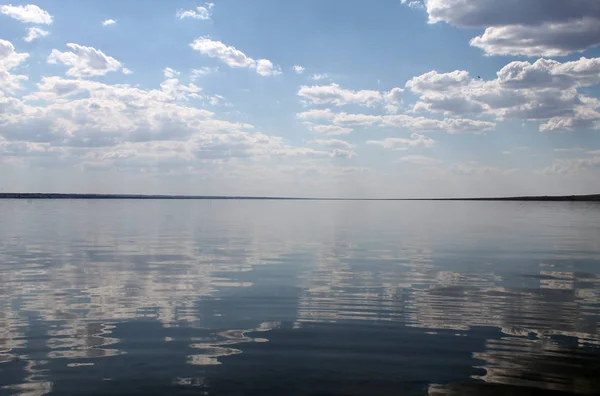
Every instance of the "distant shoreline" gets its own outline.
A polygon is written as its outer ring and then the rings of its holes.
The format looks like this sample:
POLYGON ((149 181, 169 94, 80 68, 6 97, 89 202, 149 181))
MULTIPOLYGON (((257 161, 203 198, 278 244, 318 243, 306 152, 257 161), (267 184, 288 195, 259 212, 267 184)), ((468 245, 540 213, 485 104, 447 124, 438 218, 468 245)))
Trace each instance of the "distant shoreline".
POLYGON ((533 196, 499 197, 463 198, 348 198, 312 198, 288 197, 215 196, 161 195, 121 194, 76 194, 54 193, 0 193, 0 199, 97 199, 108 200, 112 199, 131 200, 294 200, 317 201, 546 201, 551 202, 566 201, 589 202, 600 202, 600 194, 588 195, 554 196, 533 196))

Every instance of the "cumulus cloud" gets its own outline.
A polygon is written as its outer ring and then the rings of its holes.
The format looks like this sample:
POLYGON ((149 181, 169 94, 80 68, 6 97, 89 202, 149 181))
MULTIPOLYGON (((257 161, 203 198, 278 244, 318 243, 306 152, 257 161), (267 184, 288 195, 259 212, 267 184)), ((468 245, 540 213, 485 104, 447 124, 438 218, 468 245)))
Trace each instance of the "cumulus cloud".
POLYGON ((335 115, 333 119, 333 122, 335 125, 347 127, 356 127, 360 126, 362 127, 371 126, 380 123, 383 119, 383 117, 378 115, 362 114, 355 114, 342 112, 335 115))
POLYGON ((276 66, 274 66, 272 62, 266 59, 260 59, 256 61, 256 71, 259 75, 264 76, 273 76, 282 74, 280 67, 276 66))
MULTIPOLYGON (((11 73, 11 69, 15 68, 28 58, 30 54, 24 53, 19 53, 15 51, 15 48, 11 42, 0 39, 0 99, 2 99, 2 92, 11 93, 21 88, 21 82, 29 79, 24 75, 16 75, 11 73)), ((9 99, 3 99, 3 102, 0 102, 0 110, 4 111, 4 107, 9 99)))
POLYGON ((591 108, 580 107, 575 109, 573 116, 561 117, 553 117, 546 122, 540 125, 540 132, 566 131, 571 131, 591 129, 600 130, 600 112, 597 111, 591 108))
POLYGON ((46 36, 50 34, 49 32, 40 28, 34 27, 32 27, 27 29, 28 34, 27 35, 27 36, 23 38, 24 41, 29 42, 30 42, 38 38, 46 36))
POLYGON ((385 103, 385 107, 388 113, 397 113, 399 110, 403 102, 402 93, 405 91, 401 88, 397 87, 391 90, 383 95, 383 99, 385 103))
MULTIPOLYGON (((196 98, 224 100, 222 96, 202 97, 200 88, 192 84, 183 85, 175 78, 168 78, 156 89, 145 90, 125 84, 113 85, 87 80, 56 77, 45 77, 36 85, 37 90, 20 99, 0 97, 0 152, 5 158, 50 157, 71 164, 97 168, 117 168, 150 172, 188 171, 208 163, 225 163, 235 161, 258 161, 281 160, 288 158, 318 160, 330 160, 353 157, 355 153, 345 147, 326 145, 324 150, 289 145, 282 138, 253 131, 253 125, 216 119, 213 112, 185 104, 188 98, 196 98)), ((10 62, 3 54, 4 64, 15 66, 26 57, 11 54, 10 62)))
POLYGON ((332 153, 332 157, 337 158, 351 158, 357 156, 356 152, 350 150, 334 149, 332 153))
POLYGON ((515 61, 508 64, 498 71, 498 82, 507 88, 521 89, 526 88, 552 88, 567 89, 575 87, 583 87, 595 85, 600 83, 600 58, 594 58, 590 59, 583 57, 578 60, 562 63, 554 60, 550 60, 541 58, 532 64, 525 61, 515 61))
POLYGON ((321 134, 333 136, 340 135, 344 135, 348 134, 352 132, 352 128, 343 127, 335 125, 316 125, 308 122, 304 124, 313 132, 321 134))
POLYGON ((180 84, 179 80, 175 78, 168 78, 160 84, 161 90, 167 94, 171 97, 177 100, 186 101, 190 99, 200 99, 203 97, 200 93, 203 89, 192 83, 185 85, 180 84))
POLYGON ((213 95, 208 98, 208 102, 213 106, 218 106, 229 107, 233 105, 229 102, 228 102, 226 98, 221 95, 213 95))
POLYGON ((194 81, 203 76, 211 74, 216 72, 220 69, 217 67, 205 67, 207 66, 197 69, 192 69, 191 72, 190 78, 194 81))
POLYGON ((335 139, 331 139, 327 140, 318 139, 307 142, 309 144, 316 145, 324 147, 333 150, 331 151, 324 151, 314 150, 306 148, 299 150, 293 150, 292 153, 298 151, 304 155, 307 155, 311 157, 320 157, 343 158, 351 158, 357 155, 352 149, 353 145, 345 141, 335 139))
POLYGON ((341 88, 338 84, 334 83, 326 86, 302 86, 298 92, 298 96, 314 104, 331 104, 337 106, 342 106, 350 104, 356 104, 368 107, 372 107, 381 102, 382 96, 379 91, 369 90, 364 90, 354 91, 341 88))
POLYGON ((203 6, 199 6, 194 9, 190 10, 178 10, 176 14, 177 18, 182 19, 189 18, 201 20, 210 20, 212 15, 212 8, 214 7, 214 3, 207 3, 203 6))
POLYGON ((75 77, 90 77, 103 75, 109 72, 113 72, 122 69, 121 63, 114 58, 106 55, 101 51, 92 47, 87 47, 72 43, 66 44, 72 51, 63 52, 53 49, 48 59, 48 63, 54 64, 61 63, 70 67, 67 72, 67 75, 75 77))
POLYGON ((163 73, 166 78, 172 78, 179 75, 181 73, 169 67, 165 67, 167 68, 163 69, 163 73))
POLYGON ((314 73, 311 78, 311 79, 316 81, 328 79, 330 78, 328 74, 326 73, 314 73))
POLYGON ((401 0, 401 3, 406 5, 411 8, 424 8, 423 4, 421 1, 417 0, 401 0))
POLYGON ((464 87, 470 84, 471 80, 467 71, 461 71, 457 70, 449 73, 439 73, 436 71, 432 71, 413 78, 406 83, 406 87, 417 93, 425 93, 430 91, 443 92, 456 88, 464 87))
POLYGON ((405 151, 410 148, 421 147, 425 148, 429 148, 435 145, 435 140, 429 138, 424 135, 416 133, 413 133, 410 138, 388 138, 381 140, 370 140, 365 143, 372 145, 377 145, 389 149, 396 151, 405 151))
POLYGON ((351 127, 367 127, 371 126, 404 128, 409 130, 421 132, 443 132, 451 134, 482 134, 490 131, 495 128, 496 124, 492 122, 461 118, 455 118, 437 119, 413 116, 404 114, 392 115, 378 115, 345 113, 347 112, 335 113, 330 109, 312 109, 296 114, 297 118, 303 121, 312 131, 327 134, 346 134, 352 131, 351 127), (319 123, 322 125, 316 125, 313 123, 319 123))
POLYGON ((394 115, 392 116, 384 116, 381 121, 382 125, 405 128, 415 131, 434 131, 445 132, 451 134, 481 134, 494 129, 496 124, 490 122, 470 119, 448 118, 441 120, 422 117, 417 117, 406 115, 394 115))
POLYGON ((312 109, 307 111, 297 114, 297 118, 303 120, 333 120, 336 114, 330 109, 312 109))
POLYGON ((213 40, 208 37, 203 37, 196 40, 190 44, 192 48, 212 58, 217 58, 231 67, 255 67, 256 63, 253 59, 247 56, 242 52, 232 46, 228 46, 219 41, 213 40))
POLYGON ((471 45, 480 48, 488 55, 564 56, 574 52, 580 52, 600 44, 600 3, 596 0, 530 0, 526 1, 518 0, 497 1, 493 0, 424 0, 422 4, 428 13, 430 23, 446 22, 458 27, 475 28, 485 28, 484 34, 471 39, 471 45))
POLYGON ((275 66, 272 62, 266 59, 255 60, 234 47, 226 45, 219 41, 213 40, 208 37, 202 37, 193 41, 190 45, 192 48, 209 57, 218 59, 231 67, 244 68, 253 68, 260 76, 271 76, 281 74, 281 70, 279 66, 275 66))
POLYGON ((27 5, 21 5, 17 6, 9 5, 4 5, 0 6, 0 12, 5 15, 24 23, 43 24, 52 24, 54 18, 49 13, 36 5, 29 4, 27 5))
POLYGON ((304 67, 299 65, 295 65, 294 67, 293 65, 293 69, 296 74, 302 74, 304 73, 305 69, 304 67))
POLYGON ((388 113, 397 113, 403 101, 402 97, 403 89, 398 87, 394 88, 388 92, 381 92, 374 90, 361 90, 355 91, 342 88, 337 84, 333 83, 328 85, 301 86, 297 94, 306 102, 317 105, 333 105, 338 107, 352 104, 367 107, 374 107, 382 104, 388 113))
POLYGON ((117 22, 115 20, 111 19, 107 19, 102 22, 103 27, 104 26, 106 26, 115 25, 117 22))
POLYGON ((524 61, 510 62, 498 71, 496 79, 489 81, 471 77, 467 71, 455 71, 448 73, 429 72, 409 80, 405 86, 420 97, 412 111, 425 111, 456 115, 463 114, 484 114, 501 119, 549 120, 539 128, 544 131, 593 127, 598 118, 596 109, 600 107, 600 101, 580 94, 579 89, 600 84, 600 58, 589 59, 584 57, 574 61, 562 62, 542 58, 532 63, 524 61))
POLYGON ((313 144, 334 149, 343 149, 341 150, 353 148, 352 144, 346 141, 335 139, 316 139, 308 142, 309 144, 313 144))
POLYGON ((206 110, 176 104, 173 102, 197 95, 200 89, 192 85, 182 86, 170 79, 163 83, 160 90, 143 90, 125 85, 109 85, 87 80, 75 79, 65 79, 58 77, 44 77, 37 86, 38 91, 25 97, 25 101, 15 103, 13 108, 0 123, 3 127, 1 132, 7 140, 28 137, 30 141, 45 142, 60 146, 109 146, 128 141, 169 140, 176 140, 189 135, 201 128, 211 131, 218 131, 221 127, 235 131, 245 127, 227 122, 212 120, 212 113, 206 110), (48 105, 30 106, 27 101, 44 102, 48 105))
POLYGON ((470 42, 471 46, 479 47, 488 55, 516 55, 539 56, 565 56, 573 52, 582 52, 600 44, 600 18, 583 18, 576 21, 568 21, 560 23, 549 23, 538 26, 507 26, 487 28, 483 34, 474 38, 470 42))
POLYGON ((17 53, 13 44, 6 40, 0 39, 0 70, 9 70, 16 67, 29 57, 29 54, 25 53, 17 53))

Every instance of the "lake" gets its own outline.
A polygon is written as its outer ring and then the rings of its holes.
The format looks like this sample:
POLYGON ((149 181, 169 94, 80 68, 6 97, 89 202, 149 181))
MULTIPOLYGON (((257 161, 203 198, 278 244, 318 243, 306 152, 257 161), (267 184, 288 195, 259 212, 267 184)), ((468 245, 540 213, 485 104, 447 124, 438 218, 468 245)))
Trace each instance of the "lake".
POLYGON ((478 202, 272 201, 0 200, 0 394, 41 395, 109 394, 164 395, 406 395, 594 394, 600 391, 600 203, 478 202))

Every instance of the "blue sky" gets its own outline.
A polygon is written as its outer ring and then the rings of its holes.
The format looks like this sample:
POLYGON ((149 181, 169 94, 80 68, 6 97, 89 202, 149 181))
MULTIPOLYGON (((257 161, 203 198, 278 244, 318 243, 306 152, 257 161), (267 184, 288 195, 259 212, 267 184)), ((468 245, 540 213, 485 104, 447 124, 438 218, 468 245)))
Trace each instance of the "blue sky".
POLYGON ((62 1, 0 3, 0 190, 17 191, 385 197, 594 193, 600 171, 600 46, 600 6, 596 0, 538 0, 497 2, 492 0, 354 1, 263 1, 219 0, 209 3, 186 1, 150 1, 88 2, 62 1))

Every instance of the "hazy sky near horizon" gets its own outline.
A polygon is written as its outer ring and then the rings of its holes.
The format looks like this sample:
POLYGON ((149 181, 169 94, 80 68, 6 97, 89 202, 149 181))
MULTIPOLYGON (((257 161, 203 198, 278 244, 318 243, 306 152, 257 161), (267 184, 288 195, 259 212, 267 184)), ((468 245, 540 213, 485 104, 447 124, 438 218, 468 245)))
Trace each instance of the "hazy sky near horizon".
POLYGON ((377 2, 322 0, 217 0, 213 2, 134 0, 110 1, 41 0, 36 2, 0 3, 0 192, 78 192, 366 197, 393 197, 538 194, 573 194, 598 192, 600 177, 600 6, 599 0, 382 0, 377 2))

